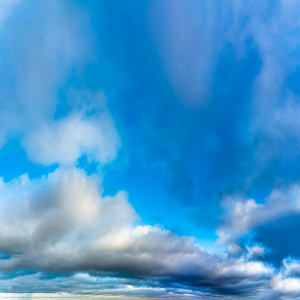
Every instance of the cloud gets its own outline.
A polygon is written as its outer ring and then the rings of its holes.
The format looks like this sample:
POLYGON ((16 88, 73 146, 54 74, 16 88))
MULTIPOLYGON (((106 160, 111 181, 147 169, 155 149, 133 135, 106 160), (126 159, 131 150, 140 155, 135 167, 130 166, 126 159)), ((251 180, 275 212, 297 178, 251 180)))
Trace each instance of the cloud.
POLYGON ((262 259, 264 257, 266 250, 265 248, 259 245, 255 245, 251 247, 247 246, 246 247, 248 253, 247 254, 248 259, 254 259, 252 260, 262 259))
POLYGON ((229 253, 233 255, 246 255, 250 258, 259 259, 265 259, 279 267, 286 258, 291 256, 297 258, 299 257, 299 243, 294 237, 297 233, 300 227, 299 192, 299 184, 293 184, 281 190, 275 189, 266 199, 264 203, 258 203, 253 199, 244 200, 240 198, 228 197, 224 199, 225 210, 223 219, 216 231, 219 236, 219 242, 227 245, 229 253))
MULTIPOLYGON (((107 110, 97 112, 92 115, 87 116, 85 112, 80 111, 76 113, 72 113, 65 117, 55 121, 43 123, 37 128, 27 133, 23 141, 23 145, 26 150, 31 161, 45 165, 50 165, 56 163, 63 165, 75 163, 81 155, 86 154, 89 158, 102 163, 106 163, 111 161, 116 157, 120 142, 112 119, 107 110)), ((102 96, 96 95, 95 98, 102 96)))
POLYGON ((279 271, 276 275, 271 278, 270 284, 272 291, 267 293, 264 299, 298 299, 300 295, 300 279, 299 275, 300 267, 299 260, 288 258, 286 259, 284 259, 279 271))
POLYGON ((300 287, 299 289, 300 283, 300 279, 298 278, 283 278, 279 275, 280 276, 273 277, 271 281, 271 285, 274 291, 276 296, 280 299, 285 299, 288 297, 294 298, 298 298, 300 295, 300 287))
POLYGON ((101 180, 97 175, 87 176, 82 170, 76 169, 65 170, 59 169, 40 180, 29 180, 26 175, 7 183, 1 182, 1 198, 0 239, 1 251, 8 253, 10 257, 0 260, 0 270, 6 274, 18 270, 34 270, 38 272, 71 275, 81 272, 87 272, 94 276, 111 276, 149 280, 157 280, 163 288, 177 282, 184 288, 196 286, 199 290, 209 288, 212 293, 221 293, 221 291, 229 293, 253 291, 275 272, 271 267, 260 262, 229 258, 225 255, 213 255, 204 250, 190 237, 179 236, 158 226, 141 225, 137 224, 138 216, 128 201, 125 192, 120 192, 114 196, 101 196, 101 180))
MULTIPOLYGON (((190 209, 186 209, 187 219, 194 223, 201 222, 202 226, 213 227, 212 223, 217 224, 220 213, 219 195, 232 190, 252 193, 258 190, 263 192, 279 178, 286 182, 297 176, 292 160, 298 149, 296 121, 288 123, 287 119, 297 120, 297 96, 291 92, 287 94, 289 101, 282 106, 272 94, 276 87, 271 82, 280 82, 284 85, 284 79, 291 71, 287 62, 279 66, 277 62, 286 57, 296 49, 295 39, 296 17, 289 19, 287 14, 296 3, 272 4, 246 1, 242 3, 233 2, 219 5, 194 1, 163 4, 157 1, 131 4, 92 4, 81 7, 65 2, 42 3, 37 1, 35 6, 23 3, 15 7, 14 14, 7 21, 3 36, 2 55, 0 62, 2 71, 3 112, 0 116, 2 144, 12 137, 19 136, 32 161, 46 165, 54 163, 67 164, 75 163, 80 155, 85 154, 104 163, 111 161, 115 156, 120 144, 116 139, 108 141, 106 150, 103 144, 91 140, 102 140, 104 128, 109 128, 107 136, 117 136, 112 121, 95 122, 95 118, 100 118, 109 112, 92 117, 79 105, 74 108, 71 98, 81 98, 82 105, 87 101, 82 89, 91 90, 96 99, 101 86, 108 97, 108 106, 112 114, 122 140, 123 154, 137 161, 136 168, 141 168, 150 173, 159 169, 169 192, 169 197, 190 205, 190 209), (286 42, 287 48, 283 49, 277 41, 277 34, 286 42), (90 133, 86 137, 78 127, 78 123, 90 133), (289 145, 284 151, 280 151, 282 140, 289 145), (74 125, 78 129, 68 135, 68 128, 74 125), (67 95, 75 85, 77 89, 72 96, 67 95), (272 25, 275 21, 283 25, 274 29, 272 25), (276 75, 280 74, 280 80, 268 80, 276 75), (173 29, 175 24, 180 23, 180 30, 173 29), (132 18, 138 11, 141 18, 132 18), (274 68, 280 68, 281 72, 273 72, 274 68)), ((289 58, 290 64, 295 65, 295 60, 289 58)))
MULTIPOLYGON (((0 293, 0 296, 4 299, 22 299, 26 297, 32 299, 70 299, 75 300, 84 298, 89 299, 152 299, 154 298, 159 300, 168 299, 177 299, 181 300, 190 299, 207 299, 208 296, 212 299, 236 299, 231 296, 211 296, 208 292, 195 291, 188 289, 172 287, 165 288, 157 286, 157 282, 140 282, 137 280, 106 277, 104 278, 94 277, 87 274, 83 273, 68 277, 45 279, 38 278, 42 275, 38 273, 31 275, 24 275, 22 279, 18 278, 11 279, 10 293, 0 293), (21 291, 32 284, 34 284, 35 292, 30 294, 22 293, 21 291), (51 292, 55 286, 59 289, 64 289, 64 292, 58 293, 51 292), (76 293, 71 291, 74 287, 78 288, 76 293), (40 285, 35 285, 37 281, 40 285), (153 283, 153 287, 148 285, 153 283), (79 292, 79 286, 81 290, 79 292), (43 290, 43 292, 38 291, 43 290)), ((0 281, 0 286, 5 286, 5 281, 0 281)))
POLYGON ((32 162, 48 165, 56 163, 63 164, 74 164, 81 155, 85 154, 92 159, 102 163, 107 163, 115 158, 120 142, 111 117, 105 106, 106 101, 102 92, 97 90, 93 91, 79 87, 75 88, 68 81, 74 76, 79 79, 83 66, 93 61, 92 37, 88 17, 84 11, 64 3, 34 1, 35 5, 24 2, 16 6, 12 15, 1 34, 2 39, 0 64, 2 72, 0 72, 2 95, 0 115, 1 132, 0 143, 3 147, 8 139, 19 137, 32 162))
POLYGON ((218 230, 219 235, 226 235, 226 231, 232 236, 238 237, 246 234, 256 227, 283 216, 289 215, 295 212, 299 211, 299 207, 292 200, 284 191, 274 190, 266 199, 264 203, 258 203, 253 199, 249 199, 237 198, 228 196, 223 199, 224 207, 226 211, 225 217, 218 230))

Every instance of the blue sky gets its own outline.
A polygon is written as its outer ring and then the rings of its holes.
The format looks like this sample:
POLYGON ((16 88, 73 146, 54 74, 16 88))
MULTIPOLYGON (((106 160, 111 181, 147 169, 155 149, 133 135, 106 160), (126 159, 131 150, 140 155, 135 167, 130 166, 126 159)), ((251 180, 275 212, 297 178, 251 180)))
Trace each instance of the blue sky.
POLYGON ((0 297, 6 299, 89 299, 224 299, 300 299, 300 244, 297 237, 300 227, 300 87, 300 4, 297 0, 253 1, 247 0, 217 1, 175 0, 47 1, 1 0, 0 5, 0 297))

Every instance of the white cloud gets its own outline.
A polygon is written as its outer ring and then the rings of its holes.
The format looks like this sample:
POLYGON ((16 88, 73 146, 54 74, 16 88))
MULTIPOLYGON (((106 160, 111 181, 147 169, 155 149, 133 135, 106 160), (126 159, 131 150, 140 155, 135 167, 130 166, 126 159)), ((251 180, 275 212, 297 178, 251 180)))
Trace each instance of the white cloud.
POLYGON ((292 258, 287 258, 283 260, 280 270, 276 275, 271 278, 270 285, 275 295, 274 300, 276 297, 281 299, 300 298, 300 261, 292 258))
POLYGON ((107 111, 88 117, 81 113, 72 114, 59 120, 45 123, 38 128, 30 131, 24 138, 23 145, 27 151, 31 161, 45 165, 50 165, 54 163, 65 164, 71 164, 77 160, 82 154, 87 154, 89 158, 94 159, 102 163, 106 163, 111 161, 116 157, 118 148, 120 143, 119 138, 114 126, 114 123, 107 111))
POLYGON ((299 297, 300 295, 300 279, 298 278, 284 278, 280 275, 276 276, 274 276, 271 280, 271 286, 275 292, 276 292, 281 296, 283 296, 288 297, 286 296, 299 297))
POLYGON ((227 197, 223 200, 224 206, 224 218, 220 225, 216 231, 219 237, 219 241, 228 245, 230 252, 237 252, 241 250, 235 239, 248 233, 257 226, 264 224, 281 217, 294 213, 300 213, 298 201, 299 195, 297 185, 292 185, 286 190, 282 190, 275 189, 266 199, 264 203, 258 203, 253 199, 248 199, 246 200, 241 198, 227 197))

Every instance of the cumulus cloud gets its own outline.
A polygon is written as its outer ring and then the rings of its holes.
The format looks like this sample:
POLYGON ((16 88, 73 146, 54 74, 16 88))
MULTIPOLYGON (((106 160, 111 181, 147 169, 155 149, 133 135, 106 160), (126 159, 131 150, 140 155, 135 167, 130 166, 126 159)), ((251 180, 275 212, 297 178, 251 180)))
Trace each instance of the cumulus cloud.
POLYGON ((31 161, 45 165, 50 165, 55 163, 64 164, 71 164, 77 160, 82 154, 86 154, 90 158, 102 163, 106 163, 112 161, 116 156, 119 145, 119 138, 114 126, 114 122, 107 111, 98 113, 91 116, 87 116, 81 112, 71 114, 58 120, 41 124, 38 128, 27 133, 23 141, 23 146, 27 151, 31 161))
POLYGON ((294 298, 298 298, 300 295, 300 279, 298 278, 284 278, 280 275, 273 277, 271 281, 271 286, 274 292, 270 294, 274 297, 270 299, 281 299, 294 298))
POLYGON ((299 190, 299 184, 293 184, 280 190, 276 189, 269 195, 263 203, 258 203, 253 199, 244 200, 240 198, 228 197, 224 200, 225 210, 223 219, 216 231, 219 237, 218 242, 226 245, 229 254, 233 256, 246 256, 249 260, 266 261, 272 262, 273 265, 281 269, 279 277, 277 279, 281 282, 280 276, 287 276, 291 278, 294 276, 298 277, 297 267, 298 265, 295 259, 299 259, 299 253, 300 247, 298 242, 295 238, 300 227, 299 190))
POLYGON ((291 258, 284 259, 279 271, 276 275, 271 278, 270 283, 272 290, 267 292, 262 299, 298 299, 300 296, 300 267, 299 260, 291 258))
POLYGON ((220 236, 220 241, 227 242, 233 241, 249 232, 259 226, 265 224, 282 217, 291 215, 295 213, 300 213, 297 192, 298 190, 297 185, 291 185, 286 191, 275 189, 266 199, 264 203, 258 203, 253 199, 246 199, 228 196, 223 199, 223 203, 225 211, 223 220, 217 230, 217 234, 220 236))
POLYGON ((0 269, 3 273, 21 269, 50 273, 74 274, 78 272, 87 272, 93 275, 108 274, 118 276, 150 279, 165 282, 166 287, 173 282, 182 282, 183 286, 209 287, 215 293, 240 289, 247 292, 256 288, 272 275, 275 270, 261 262, 229 258, 225 255, 213 255, 204 250, 190 237, 179 236, 158 226, 136 225, 139 218, 127 199, 127 195, 123 191, 114 196, 101 196, 101 180, 97 175, 88 176, 80 169, 65 170, 59 169, 40 180, 30 180, 26 175, 7 183, 1 182, 0 250, 9 254, 9 258, 0 260, 0 269), (231 282, 234 277, 236 283, 231 282))

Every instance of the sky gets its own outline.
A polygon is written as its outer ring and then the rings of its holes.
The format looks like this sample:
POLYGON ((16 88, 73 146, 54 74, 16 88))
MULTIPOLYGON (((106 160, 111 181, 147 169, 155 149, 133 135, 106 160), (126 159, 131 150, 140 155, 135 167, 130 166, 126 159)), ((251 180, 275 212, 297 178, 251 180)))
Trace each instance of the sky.
POLYGON ((300 299, 300 16, 300 2, 296 0, 125 0, 0 0, 0 299, 117 299, 121 300, 256 299, 300 299))

